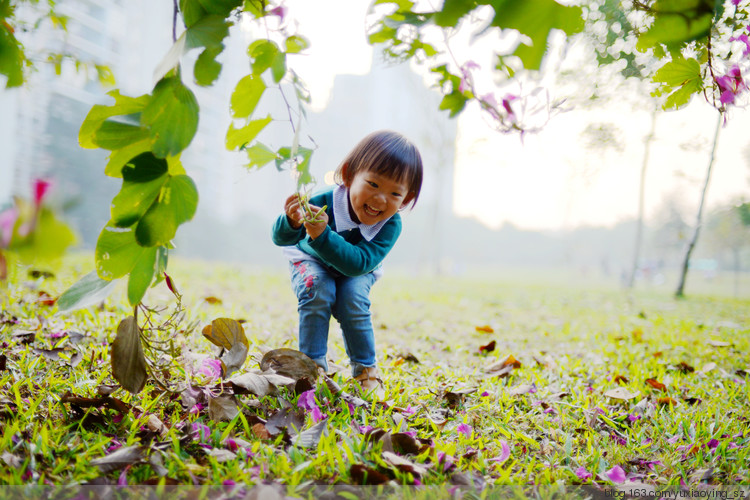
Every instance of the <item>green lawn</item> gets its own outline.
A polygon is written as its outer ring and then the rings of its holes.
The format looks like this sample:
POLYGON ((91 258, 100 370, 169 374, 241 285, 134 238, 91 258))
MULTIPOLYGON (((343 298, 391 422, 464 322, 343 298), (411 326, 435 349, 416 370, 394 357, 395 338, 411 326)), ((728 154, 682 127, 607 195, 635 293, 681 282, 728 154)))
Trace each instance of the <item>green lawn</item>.
MULTIPOLYGON (((340 371, 331 378, 343 391, 326 384, 280 386, 276 395, 238 395, 199 372, 203 358, 216 356, 217 350, 200 333, 214 318, 242 319, 250 350, 243 371, 258 370, 258 360, 269 348, 296 347, 296 305, 284 268, 265 273, 245 271, 236 266, 176 260, 169 271, 183 297, 184 318, 151 340, 171 340, 176 359, 161 358, 158 373, 162 386, 150 381, 137 396, 112 387, 109 348, 119 322, 132 313, 119 289, 101 306, 59 315, 56 305, 45 305, 42 290, 54 298, 90 269, 92 259, 70 258, 55 277, 31 279, 21 272, 2 289, 0 331, 3 353, 0 375, 1 484, 159 483, 172 484, 272 484, 292 495, 314 484, 482 485, 593 484, 603 488, 624 485, 733 485, 750 483, 749 378, 750 301, 694 295, 677 302, 667 293, 621 291, 497 278, 416 278, 389 272, 373 289, 373 316, 387 401, 364 405, 355 398, 358 388, 350 383, 339 329, 332 324, 329 355, 340 371), (213 397, 237 399, 240 412, 229 421, 222 421, 203 404, 213 397)), ((163 283, 146 295, 148 305, 168 308, 152 322, 168 316, 176 301, 163 283)))

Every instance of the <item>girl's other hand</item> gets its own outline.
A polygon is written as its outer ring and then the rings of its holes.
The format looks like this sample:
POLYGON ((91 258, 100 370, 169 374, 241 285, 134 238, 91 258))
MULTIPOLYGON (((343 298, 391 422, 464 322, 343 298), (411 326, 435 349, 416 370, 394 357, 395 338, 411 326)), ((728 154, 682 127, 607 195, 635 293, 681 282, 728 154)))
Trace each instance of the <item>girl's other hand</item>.
POLYGON ((299 196, 295 193, 287 198, 285 202, 285 213, 290 224, 293 228, 298 229, 302 226, 304 214, 299 202, 299 196))
POLYGON ((310 204, 309 206, 313 214, 317 214, 318 222, 311 222, 305 221, 304 225, 308 235, 314 240, 322 234, 328 225, 329 218, 326 212, 319 207, 310 204))

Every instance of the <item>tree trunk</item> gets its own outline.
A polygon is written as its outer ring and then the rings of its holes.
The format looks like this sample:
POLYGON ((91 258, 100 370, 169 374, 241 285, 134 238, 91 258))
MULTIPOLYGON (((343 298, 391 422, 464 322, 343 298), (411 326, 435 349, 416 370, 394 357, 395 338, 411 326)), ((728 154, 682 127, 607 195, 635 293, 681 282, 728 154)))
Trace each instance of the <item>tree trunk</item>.
POLYGON ((691 255, 697 242, 702 223, 703 210, 704 206, 713 166, 718 142, 719 132, 721 128, 723 120, 723 116, 720 112, 718 118, 716 125, 715 133, 705 180, 701 196, 695 226, 692 237, 687 246, 683 262, 678 286, 674 296, 680 298, 684 297, 684 291, 689 265, 691 255))
POLYGON ((656 104, 652 112, 651 130, 644 140, 644 154, 641 167, 638 206, 638 213, 635 242, 633 262, 631 271, 627 285, 628 288, 633 288, 637 272, 639 266, 644 220, 645 189, 646 173, 649 160, 651 146, 654 138, 658 108, 656 104))

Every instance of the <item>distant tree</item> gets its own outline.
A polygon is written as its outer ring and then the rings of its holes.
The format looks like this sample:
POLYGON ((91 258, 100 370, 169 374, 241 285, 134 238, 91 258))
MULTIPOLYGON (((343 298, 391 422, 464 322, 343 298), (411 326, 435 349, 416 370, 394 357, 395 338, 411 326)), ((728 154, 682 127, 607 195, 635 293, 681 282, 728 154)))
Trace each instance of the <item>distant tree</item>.
POLYGON ((707 236, 707 247, 717 255, 721 256, 727 253, 731 255, 732 268, 734 275, 734 295, 739 296, 740 280, 743 253, 750 249, 750 211, 747 204, 737 204, 714 211, 709 217, 706 224, 707 236))

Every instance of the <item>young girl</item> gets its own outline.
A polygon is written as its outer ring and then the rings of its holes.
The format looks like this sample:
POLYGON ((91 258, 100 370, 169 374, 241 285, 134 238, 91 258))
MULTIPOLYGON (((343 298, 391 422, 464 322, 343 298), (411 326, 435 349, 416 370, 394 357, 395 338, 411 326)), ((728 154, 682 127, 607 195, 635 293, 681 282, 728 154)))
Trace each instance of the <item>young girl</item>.
POLYGON ((298 299, 299 324, 299 349, 327 371, 326 355, 330 316, 334 316, 341 325, 346 351, 350 359, 354 379, 360 382, 366 393, 375 390, 382 396, 381 382, 378 376, 369 297, 370 288, 382 273, 381 263, 398 239, 402 224, 398 211, 417 202, 422 182, 422 160, 417 148, 400 134, 388 130, 369 134, 349 154, 335 172, 336 186, 311 197, 309 204, 313 214, 326 207, 314 221, 306 218, 296 193, 286 199, 284 212, 273 225, 272 237, 274 244, 285 247, 284 252, 290 261, 292 285, 298 299))

